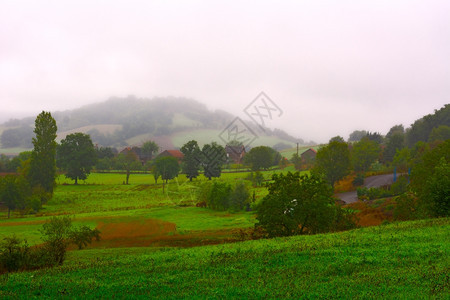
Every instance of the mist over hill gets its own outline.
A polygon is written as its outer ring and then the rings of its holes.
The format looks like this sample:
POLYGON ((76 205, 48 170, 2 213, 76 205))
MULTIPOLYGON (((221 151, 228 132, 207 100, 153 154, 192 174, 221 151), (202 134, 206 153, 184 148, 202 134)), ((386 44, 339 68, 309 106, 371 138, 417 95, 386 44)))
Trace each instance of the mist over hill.
MULTIPOLYGON (((148 140, 155 140, 162 149, 177 148, 190 139, 197 139, 200 144, 215 141, 220 142, 219 135, 236 117, 231 114, 221 110, 210 111, 204 104, 191 99, 171 97, 165 97, 148 99, 129 96, 125 98, 113 97, 104 102, 87 105, 73 110, 60 111, 51 113, 57 122, 58 130, 58 140, 63 139, 68 133, 81 132, 90 134, 94 143, 102 146, 123 147, 129 145, 138 145, 148 140)), ((2 124, 1 148, 12 148, 17 147, 30 148, 35 116, 27 118, 10 120, 2 124)), ((280 148, 292 147, 296 143, 304 144, 303 140, 291 136, 282 130, 265 128, 263 132, 258 126, 249 121, 245 123, 258 137, 259 143, 280 148)), ((254 145, 259 145, 257 140, 254 145)))

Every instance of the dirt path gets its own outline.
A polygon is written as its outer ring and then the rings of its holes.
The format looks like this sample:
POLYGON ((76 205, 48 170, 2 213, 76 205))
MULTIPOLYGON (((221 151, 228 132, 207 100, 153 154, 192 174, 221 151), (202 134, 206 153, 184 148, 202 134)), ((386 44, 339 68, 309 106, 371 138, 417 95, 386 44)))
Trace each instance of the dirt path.
MULTIPOLYGON (((372 177, 365 178, 363 186, 369 188, 378 187, 386 185, 391 185, 393 182, 393 174, 383 174, 385 175, 370 176, 372 177)), ((358 200, 356 191, 353 191, 349 192, 341 193, 334 195, 336 196, 340 199, 347 203, 353 203, 357 201, 358 200)))

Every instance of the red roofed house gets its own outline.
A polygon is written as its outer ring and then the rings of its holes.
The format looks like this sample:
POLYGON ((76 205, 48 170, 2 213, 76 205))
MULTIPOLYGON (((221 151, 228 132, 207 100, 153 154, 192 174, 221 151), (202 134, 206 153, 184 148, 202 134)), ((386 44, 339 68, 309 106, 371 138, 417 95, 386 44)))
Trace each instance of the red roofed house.
POLYGON ((184 155, 181 151, 177 150, 166 150, 162 152, 156 157, 164 157, 169 156, 174 157, 179 161, 177 162, 181 162, 184 157, 184 155))
POLYGON ((311 148, 301 154, 302 163, 305 164, 312 164, 314 161, 316 157, 317 153, 317 151, 311 148))

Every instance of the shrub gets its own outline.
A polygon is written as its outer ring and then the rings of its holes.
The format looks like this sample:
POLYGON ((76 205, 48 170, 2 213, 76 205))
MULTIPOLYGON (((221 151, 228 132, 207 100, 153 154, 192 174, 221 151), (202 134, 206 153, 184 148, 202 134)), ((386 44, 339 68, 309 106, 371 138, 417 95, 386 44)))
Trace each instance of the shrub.
POLYGON ((29 248, 26 241, 22 241, 14 235, 11 237, 5 237, 0 245, 0 273, 5 272, 12 272, 17 271, 24 268, 25 264, 26 266, 27 255, 29 248))
POLYGON ((70 230, 69 236, 70 242, 77 245, 80 250, 90 244, 94 238, 98 241, 100 240, 100 231, 96 228, 92 229, 85 225, 84 225, 79 228, 71 231, 70 230))
POLYGON ((362 186, 364 183, 364 178, 365 178, 364 174, 360 173, 358 174, 357 174, 352 183, 353 183, 354 186, 362 186))
POLYGON ((231 193, 231 188, 230 184, 222 182, 215 181, 212 185, 210 192, 208 196, 207 204, 210 208, 223 211, 228 209, 230 205, 230 201, 229 201, 231 193))
POLYGON ((250 202, 249 201, 250 194, 247 187, 244 183, 245 182, 238 182, 235 186, 231 193, 229 197, 229 204, 230 210, 235 211, 240 211, 244 209, 245 207, 248 211, 250 202))

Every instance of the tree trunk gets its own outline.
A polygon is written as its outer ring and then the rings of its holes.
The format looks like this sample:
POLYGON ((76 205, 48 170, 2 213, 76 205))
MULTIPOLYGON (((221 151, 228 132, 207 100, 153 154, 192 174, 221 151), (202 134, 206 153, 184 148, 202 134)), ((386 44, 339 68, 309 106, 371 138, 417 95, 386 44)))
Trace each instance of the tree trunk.
POLYGON ((75 183, 73 184, 77 185, 78 183, 78 177, 75 177, 75 183))
POLYGON ((8 220, 10 217, 10 208, 8 208, 8 220))
POLYGON ((130 184, 129 183, 130 172, 131 171, 127 170, 126 177, 126 185, 130 184))

